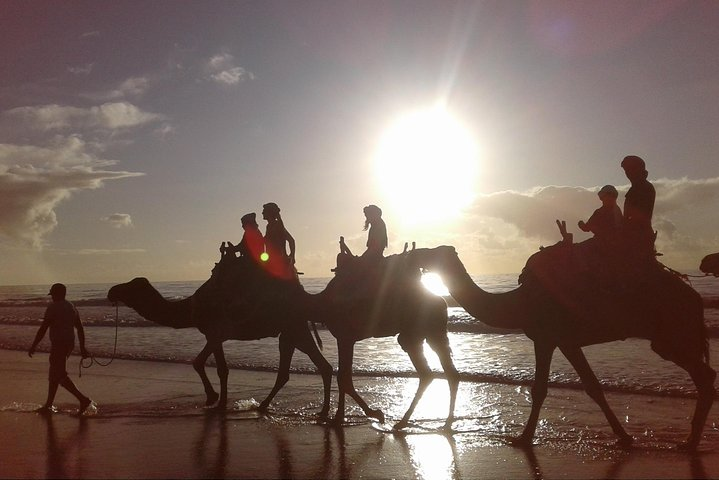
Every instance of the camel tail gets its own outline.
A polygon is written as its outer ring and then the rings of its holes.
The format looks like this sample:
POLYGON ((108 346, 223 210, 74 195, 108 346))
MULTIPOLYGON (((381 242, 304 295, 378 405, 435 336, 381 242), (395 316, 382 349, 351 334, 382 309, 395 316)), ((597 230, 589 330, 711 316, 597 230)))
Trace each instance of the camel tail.
POLYGON ((316 326, 316 322, 312 321, 311 323, 314 336, 319 349, 321 352, 323 349, 323 343, 320 336, 319 335, 318 330, 316 326))

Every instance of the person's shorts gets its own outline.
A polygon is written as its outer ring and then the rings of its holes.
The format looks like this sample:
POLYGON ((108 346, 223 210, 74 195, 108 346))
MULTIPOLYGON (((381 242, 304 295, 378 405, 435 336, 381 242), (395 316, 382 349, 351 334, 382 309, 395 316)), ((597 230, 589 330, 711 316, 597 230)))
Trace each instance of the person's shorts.
POLYGON ((66 361, 72 351, 72 348, 52 348, 50 354, 49 360, 50 364, 49 373, 49 380, 60 382, 67 377, 66 365, 66 361))

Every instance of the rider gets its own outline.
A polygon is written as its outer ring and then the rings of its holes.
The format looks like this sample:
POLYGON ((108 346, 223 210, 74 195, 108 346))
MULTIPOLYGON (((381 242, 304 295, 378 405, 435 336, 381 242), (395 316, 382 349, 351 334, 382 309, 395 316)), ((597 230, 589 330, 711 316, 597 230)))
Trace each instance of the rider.
POLYGON ((633 155, 624 157, 621 163, 627 177, 631 181, 631 186, 625 197, 623 227, 628 248, 630 252, 638 257, 654 256, 654 241, 656 236, 651 223, 656 194, 653 186, 647 179, 648 175, 643 158, 633 155))
POLYGON ((360 257, 371 262, 376 262, 383 258, 383 251, 388 245, 388 241, 386 225, 382 218, 382 211, 377 205, 369 205, 363 208, 365 219, 364 230, 368 230, 367 250, 360 257))
POLYGON ((238 245, 234 245, 228 241, 227 253, 239 252, 241 256, 251 258, 258 263, 264 250, 264 240, 256 220, 256 214, 252 212, 241 217, 241 224, 244 231, 242 239, 238 245))
POLYGON ((265 252, 268 256, 267 263, 267 267, 271 274, 279 278, 287 280, 296 278, 295 261, 295 240, 285 227, 280 214, 280 209, 276 203, 271 202, 263 205, 262 216, 268 222, 264 239, 265 248, 265 252), (289 255, 287 252, 287 246, 289 246, 289 255))
POLYGON ((617 201, 618 193, 615 187, 611 185, 606 185, 598 191, 598 196, 602 203, 601 207, 595 210, 587 222, 579 220, 578 225, 580 229, 586 232, 592 232, 595 238, 604 243, 609 243, 613 242, 622 224, 622 212, 616 202, 617 201))

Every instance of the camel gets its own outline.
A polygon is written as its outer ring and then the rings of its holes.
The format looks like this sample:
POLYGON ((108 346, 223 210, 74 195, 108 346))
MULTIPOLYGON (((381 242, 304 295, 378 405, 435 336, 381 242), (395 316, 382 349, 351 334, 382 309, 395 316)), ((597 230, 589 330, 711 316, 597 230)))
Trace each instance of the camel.
POLYGON ((279 337, 280 363, 275 383, 271 391, 258 407, 260 411, 266 411, 274 397, 288 381, 290 364, 295 348, 307 354, 322 376, 324 388, 324 399, 320 417, 326 417, 329 411, 330 393, 333 369, 320 352, 308 327, 308 317, 304 315, 307 311, 298 300, 308 295, 299 285, 273 279, 258 268, 247 265, 248 259, 226 256, 216 266, 210 279, 188 298, 172 301, 165 299, 150 283, 146 278, 135 278, 129 282, 113 286, 108 293, 108 300, 115 302, 120 301, 132 308, 147 320, 174 328, 197 328, 205 335, 206 344, 194 360, 193 365, 201 379, 206 395, 206 406, 216 405, 217 409, 225 409, 227 402, 227 381, 229 372, 225 358, 222 343, 227 340, 254 340, 267 337, 279 337), (205 372, 205 362, 214 353, 221 388, 218 396, 205 372))
POLYGON ((531 391, 532 401, 531 412, 523 432, 511 442, 519 446, 531 445, 538 421, 540 409, 547 394, 548 375, 553 352, 558 348, 577 371, 588 395, 599 405, 621 445, 628 446, 634 440, 624 429, 606 401, 599 383, 580 347, 634 337, 651 340, 652 349, 663 358, 673 362, 688 372, 697 389, 698 397, 688 438, 678 447, 689 450, 696 449, 715 395, 714 382, 717 373, 709 366, 709 353, 704 321, 702 300, 698 293, 656 262, 656 269, 642 285, 629 294, 614 290, 601 290, 601 282, 589 282, 580 275, 569 274, 575 245, 564 241, 542 250, 530 257, 520 279, 522 284, 512 291, 495 294, 484 291, 472 281, 453 247, 443 246, 432 249, 418 249, 411 253, 411 261, 420 268, 434 271, 440 275, 453 298, 475 318, 493 327, 522 330, 534 342, 536 365, 535 378, 531 391))
POLYGON ((700 266, 700 270, 704 273, 708 275, 719 276, 719 253, 715 253, 705 256, 702 260, 700 266))
POLYGON ((352 376, 353 351, 355 343, 371 337, 384 337, 397 335, 398 343, 410 358, 419 376, 419 385, 408 409, 400 421, 394 425, 395 431, 406 427, 413 412, 424 392, 434 378, 423 352, 424 341, 437 353, 449 385, 450 397, 449 412, 443 428, 450 429, 454 419, 454 410, 459 382, 459 375, 453 363, 447 332, 447 305, 443 299, 429 292, 421 283, 421 273, 418 267, 408 262, 410 252, 385 257, 377 265, 366 265, 363 258, 356 258, 348 265, 336 268, 336 275, 328 284, 324 291, 318 294, 322 311, 318 313, 319 317, 336 339, 338 348, 338 378, 339 396, 335 423, 341 423, 344 419, 345 395, 349 395, 362 409, 367 416, 385 422, 384 412, 371 408, 355 389, 352 376))

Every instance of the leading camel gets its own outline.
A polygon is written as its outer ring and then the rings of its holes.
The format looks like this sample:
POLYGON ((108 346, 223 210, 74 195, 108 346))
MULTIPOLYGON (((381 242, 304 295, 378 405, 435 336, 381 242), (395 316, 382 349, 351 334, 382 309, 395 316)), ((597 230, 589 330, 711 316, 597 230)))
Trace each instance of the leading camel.
POLYGON ((699 443, 704 425, 715 396, 714 381, 716 373, 709 365, 708 345, 704 322, 702 301, 698 293, 674 275, 658 266, 649 280, 630 294, 615 290, 601 290, 601 283, 589 284, 592 288, 583 289, 588 283, 581 276, 572 276, 573 246, 565 241, 534 254, 529 260, 521 276, 521 284, 516 290, 495 294, 486 292, 474 283, 452 247, 444 246, 431 249, 418 249, 412 252, 412 260, 417 266, 437 272, 443 279, 452 297, 474 317, 493 327, 523 330, 534 343, 536 363, 535 380, 531 390, 532 404, 530 416, 521 435, 512 442, 519 445, 530 445, 536 429, 541 406, 546 397, 550 363, 554 350, 558 348, 577 371, 587 393, 600 407, 621 444, 629 445, 633 439, 624 429, 606 401, 599 383, 580 347, 634 337, 651 340, 652 349, 662 357, 673 362, 688 372, 697 388, 698 396, 689 436, 679 447, 693 450, 699 443))
POLYGON ((108 293, 108 299, 114 302, 120 301, 137 311, 142 317, 158 324, 175 328, 196 328, 206 336, 206 344, 193 362, 193 366, 201 378, 207 398, 206 405, 211 406, 217 402, 217 408, 225 408, 227 403, 227 380, 229 372, 225 358, 222 343, 227 340, 254 340, 262 338, 279 336, 280 362, 275 384, 268 396, 260 403, 259 410, 266 410, 273 398, 289 379, 289 369, 294 350, 298 349, 308 355, 319 371, 323 379, 324 391, 323 407, 319 414, 323 418, 329 412, 330 393, 333 369, 320 352, 309 330, 307 312, 300 300, 308 294, 297 284, 291 284, 271 278, 259 269, 247 264, 246 259, 227 256, 216 266, 210 279, 191 296, 182 300, 170 301, 162 297, 146 278, 136 278, 129 282, 113 286, 108 293), (219 396, 215 391, 205 372, 205 361, 214 354, 221 386, 219 396))

